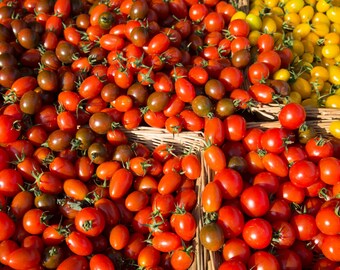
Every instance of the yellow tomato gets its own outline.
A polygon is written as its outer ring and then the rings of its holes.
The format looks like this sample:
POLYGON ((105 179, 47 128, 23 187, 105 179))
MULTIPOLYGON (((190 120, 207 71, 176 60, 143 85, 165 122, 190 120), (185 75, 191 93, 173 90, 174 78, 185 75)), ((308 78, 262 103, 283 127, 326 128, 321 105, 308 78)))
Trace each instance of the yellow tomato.
POLYGON ((324 80, 322 81, 327 81, 329 77, 329 75, 328 71, 325 67, 319 66, 315 66, 310 72, 311 76, 317 78, 324 80))
POLYGON ((323 13, 318 12, 316 13, 315 13, 312 19, 312 24, 321 23, 326 23, 324 24, 330 25, 330 21, 328 17, 323 13))
POLYGON ((254 30, 250 32, 248 38, 251 46, 256 46, 257 44, 258 39, 261 35, 261 32, 257 30, 254 30))
POLYGON ((312 6, 313 8, 316 4, 317 0, 305 0, 305 2, 306 4, 312 6))
POLYGON ((238 19, 240 19, 245 20, 247 15, 245 12, 241 11, 237 11, 231 18, 231 21, 238 19))
POLYGON ((274 15, 281 17, 283 17, 285 13, 284 12, 282 8, 278 6, 275 6, 277 7, 274 7, 271 9, 271 13, 274 15))
POLYGON ((310 24, 306 23, 301 23, 296 26, 293 31, 293 38, 296 39, 300 40, 305 38, 310 32, 311 31, 311 27, 310 24))
POLYGON ((269 8, 272 8, 278 6, 279 0, 264 0, 264 4, 269 8))
POLYGON ((277 31, 277 26, 275 20, 268 16, 264 16, 262 21, 262 25, 261 29, 263 33, 272 34, 277 31))
POLYGON ((322 51, 323 58, 324 57, 330 59, 332 59, 339 55, 340 51, 340 49, 338 45, 336 44, 330 44, 323 46, 322 51))
POLYGON ((290 77, 290 72, 286 69, 280 69, 273 74, 273 79, 276 80, 288 81, 290 77))
POLYGON ((326 108, 333 108, 340 109, 340 95, 335 95, 337 94, 333 95, 332 95, 326 98, 325 105, 326 108))
POLYGON ((302 106, 304 107, 313 108, 317 108, 319 107, 318 100, 314 98, 308 98, 304 100, 301 103, 302 106))
POLYGON ((340 67, 338 66, 332 65, 334 66, 330 66, 328 67, 329 77, 329 82, 335 85, 340 85, 340 67))
POLYGON ((298 56, 302 56, 304 52, 304 47, 303 43, 299 40, 293 40, 292 43, 292 49, 293 53, 294 53, 298 56))
POLYGON ((340 55, 339 55, 335 57, 334 60, 337 66, 338 65, 340 64, 340 55))
POLYGON ((340 35, 338 33, 332 32, 330 33, 328 33, 324 38, 324 43, 325 45, 330 44, 340 44, 340 35))
POLYGON ((282 46, 283 40, 283 34, 279 32, 276 32, 272 34, 272 35, 274 39, 275 45, 278 46, 281 44, 282 46))
POLYGON ((333 58, 327 58, 323 57, 322 60, 323 63, 325 67, 332 66, 330 65, 335 65, 336 63, 335 59, 333 58))
POLYGON ((299 11, 299 15, 301 19, 301 22, 306 23, 307 23, 313 18, 314 14, 314 10, 312 6, 307 6, 309 5, 305 6, 299 11))
POLYGON ((302 100, 300 93, 299 93, 295 91, 291 91, 289 95, 289 98, 291 102, 298 103, 300 104, 302 100))
POLYGON ((314 52, 314 45, 310 40, 304 39, 303 41, 302 39, 303 46, 304 44, 304 49, 305 53, 309 53, 313 54, 314 52))
POLYGON ((319 12, 326 12, 331 6, 328 0, 318 0, 316 4, 316 10, 319 12))
POLYGON ((251 30, 261 30, 262 25, 262 21, 260 17, 253 14, 248 14, 246 17, 246 21, 250 27, 251 30))
POLYGON ((334 23, 330 25, 330 32, 334 32, 340 35, 340 24, 336 23, 334 23))
POLYGON ((270 16, 274 21, 276 25, 276 29, 277 29, 276 31, 280 32, 282 31, 283 19, 284 18, 282 18, 277 15, 270 15, 270 16))
POLYGON ((340 120, 336 120, 338 121, 334 121, 330 124, 329 129, 330 132, 335 138, 340 139, 340 120))
POLYGON ((300 16, 296 13, 288 13, 290 14, 285 14, 284 19, 285 23, 289 25, 290 26, 294 27, 293 28, 300 24, 301 22, 300 16))
POLYGON ((311 63, 309 64, 313 63, 314 59, 314 55, 312 53, 306 52, 302 55, 301 59, 306 62, 311 63))
POLYGON ((302 0, 290 0, 285 4, 284 9, 286 13, 298 13, 304 6, 304 1, 302 0))
POLYGON ((261 12, 262 11, 264 7, 262 6, 252 6, 250 12, 249 10, 249 14, 254 14, 252 15, 260 16, 261 12))
POLYGON ((314 53, 315 57, 321 60, 322 58, 322 47, 317 45, 314 47, 314 53))
POLYGON ((316 77, 311 77, 309 81, 312 86, 312 89, 318 92, 321 92, 323 88, 325 83, 324 80, 321 79, 316 77))
POLYGON ((315 33, 320 37, 325 37, 329 32, 329 25, 328 25, 324 23, 314 23, 316 24, 312 24, 311 29, 314 33, 315 33))
POLYGON ((319 36, 314 33, 315 32, 310 32, 306 37, 305 39, 311 42, 312 42, 313 45, 316 45, 317 44, 319 40, 319 36))
POLYGON ((340 7, 334 6, 331 7, 331 8, 327 10, 326 14, 330 21, 334 23, 338 23, 339 25, 340 21, 340 7))
POLYGON ((308 81, 300 77, 290 86, 292 87, 292 91, 294 91, 298 92, 301 96, 302 99, 306 99, 310 97, 312 92, 311 86, 308 81))

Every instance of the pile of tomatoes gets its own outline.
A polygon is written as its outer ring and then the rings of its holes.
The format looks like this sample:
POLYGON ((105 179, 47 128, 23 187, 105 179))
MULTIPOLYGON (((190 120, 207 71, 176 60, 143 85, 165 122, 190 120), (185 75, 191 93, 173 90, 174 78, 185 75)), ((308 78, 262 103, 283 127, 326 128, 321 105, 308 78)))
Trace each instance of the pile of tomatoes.
MULTIPOLYGON (((229 117, 238 118, 238 125, 229 125, 228 120, 223 122, 220 135, 229 138, 218 147, 214 144, 205 150, 204 155, 206 162, 213 171, 212 181, 205 186, 202 195, 202 205, 205 212, 205 224, 200 231, 201 242, 208 250, 217 252, 212 260, 219 263, 218 254, 223 261, 217 269, 339 269, 340 235, 339 197, 340 177, 340 169, 339 150, 331 141, 316 135, 312 127, 305 126, 306 113, 302 105, 295 103, 288 103, 278 115, 281 126, 262 130, 256 127, 247 129, 245 124, 241 125, 242 116, 234 115, 229 117)), ((217 133, 206 135, 210 141, 217 142, 217 133)))
MULTIPOLYGON (((339 35, 338 8, 323 0, 314 8, 329 19, 329 24, 318 28, 321 55, 310 61, 314 43, 303 40, 316 35, 301 36, 306 26, 287 31, 289 23, 280 23, 283 15, 273 13, 282 10, 288 14, 300 12, 302 0, 253 2, 250 14, 239 11, 230 2, 215 0, 107 0, 5 0, 0 3, 0 210, 0 269, 151 269, 189 269, 196 255, 191 244, 198 241, 211 251, 222 251, 224 262, 219 266, 220 270, 254 268, 267 263, 266 269, 289 269, 287 265, 294 264, 295 268, 334 269, 339 265, 339 142, 320 137, 312 128, 304 124, 306 118, 304 106, 315 105, 312 95, 336 109, 339 95, 338 57, 334 52, 339 35), (148 148, 146 143, 130 142, 124 129, 132 130, 140 126, 163 128, 175 136, 182 131, 202 131, 206 142, 202 157, 213 173, 213 181, 207 184, 202 194, 197 194, 196 179, 200 177, 203 166, 197 156, 191 153, 176 155, 171 145, 162 144, 153 149, 148 148), (287 96, 291 102, 283 107, 278 118, 282 126, 264 131, 257 128, 247 129, 247 120, 255 117, 242 112, 256 103, 268 104, 278 100, 287 104, 287 96), (198 233, 199 217, 192 214, 201 200, 206 223, 198 233), (314 66, 321 58, 329 59, 314 66), (322 36, 323 31, 335 33, 322 36)), ((308 25, 309 8, 299 15, 308 25)), ((333 130, 336 137, 340 137, 338 123, 333 130)), ((316 33, 314 25, 309 33, 316 33)))

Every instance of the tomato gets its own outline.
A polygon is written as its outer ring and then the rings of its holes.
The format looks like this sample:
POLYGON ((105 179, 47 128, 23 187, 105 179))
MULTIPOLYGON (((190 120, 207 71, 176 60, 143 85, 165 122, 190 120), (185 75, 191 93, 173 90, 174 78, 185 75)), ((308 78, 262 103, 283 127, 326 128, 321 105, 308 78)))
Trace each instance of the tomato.
POLYGON ((11 253, 19 248, 18 245, 15 241, 11 240, 3 240, 0 245, 0 262, 4 265, 8 265, 8 262, 9 256, 11 253))
POLYGON ((294 244, 295 240, 295 232, 291 224, 285 221, 280 221, 273 222, 273 229, 274 233, 273 235, 272 244, 279 249, 289 248, 290 247, 294 244))
POLYGON ((114 264, 113 263, 108 256, 107 256, 103 254, 97 254, 92 257, 91 258, 89 263, 90 269, 91 270, 103 270, 105 269, 110 270, 114 270, 115 268, 114 264))
POLYGON ((318 231, 318 230, 315 219, 316 218, 311 215, 307 214, 298 214, 294 216, 293 216, 291 220, 291 225, 292 225, 294 229, 296 234, 296 238, 303 241, 307 241, 312 239, 313 237, 317 235, 318 231))
POLYGON ((181 246, 181 238, 176 234, 172 232, 163 232, 156 235, 152 238, 152 244, 155 249, 162 252, 169 252, 173 251, 181 246))
POLYGON ((271 242, 272 234, 272 228, 269 222, 264 219, 260 218, 255 218, 250 220, 245 223, 244 228, 242 234, 244 240, 251 248, 256 249, 263 249, 269 246, 271 242), (260 241, 258 240, 261 239, 260 241))
POLYGON ((242 142, 245 147, 247 151, 255 151, 261 148, 261 137, 264 131, 259 128, 252 128, 246 130, 246 133, 242 141, 242 142))
POLYGON ((296 252, 289 249, 279 249, 276 257, 278 261, 281 268, 282 269, 286 269, 287 267, 291 267, 297 269, 302 269, 302 264, 301 259, 297 253, 296 252))
POLYGON ((284 150, 285 144, 285 140, 288 140, 287 135, 284 129, 280 128, 271 128, 267 130, 266 130, 261 137, 261 145, 263 149, 267 151, 272 153, 279 154, 283 152, 284 150))
POLYGON ((249 260, 248 262, 248 266, 251 270, 251 268, 258 269, 268 269, 279 270, 280 268, 280 266, 275 256, 265 251, 257 251, 251 255, 249 260))
POLYGON ((234 114, 236 115, 231 115, 226 118, 223 122, 225 130, 225 137, 227 140, 236 141, 240 141, 244 138, 246 130, 246 121, 242 116, 238 115, 234 114))
POLYGON ((271 75, 272 74, 273 74, 280 69, 281 65, 281 59, 279 55, 276 51, 271 50, 269 51, 264 51, 258 55, 257 61, 260 62, 265 63, 268 67, 271 75))
POLYGON ((222 202, 222 198, 223 194, 222 191, 217 183, 218 182, 210 182, 205 186, 203 191, 202 194, 202 203, 203 209, 207 212, 213 212, 218 211, 218 210, 221 206, 222 202))
POLYGON ((158 192, 163 195, 168 194, 170 194, 177 190, 181 184, 182 180, 181 175, 178 173, 174 171, 171 171, 163 176, 160 180, 158 184, 158 192))
POLYGON ((119 224, 118 224, 111 229, 109 239, 111 247, 116 250, 121 250, 128 245, 130 237, 130 235, 128 229, 125 225, 119 224))
POLYGON ((18 122, 14 117, 7 115, 0 115, 0 135, 1 133, 0 139, 0 143, 8 143, 16 141, 20 135, 20 131, 21 127, 19 120, 18 122))
POLYGON ((11 206, 11 214, 12 214, 17 218, 22 218, 26 212, 32 208, 34 203, 34 194, 28 191, 21 191, 14 196, 10 206, 11 206))
POLYGON ((66 243, 68 247, 74 254, 82 256, 86 256, 90 255, 93 251, 93 245, 92 243, 86 235, 82 233, 77 231, 72 231, 65 239, 66 243))
POLYGON ((336 207, 332 206, 328 206, 321 208, 318 212, 315 219, 316 220, 316 224, 319 230, 323 233, 327 235, 335 235, 339 234, 339 230, 340 226, 339 227, 340 219, 338 215, 337 216, 337 211, 336 207))
POLYGON ((270 205, 268 195, 267 193, 262 187, 254 185, 245 189, 242 193, 240 199, 242 209, 244 213, 251 217, 260 217, 266 214, 269 209, 270 205))
POLYGON ((263 104, 268 104, 273 102, 273 96, 275 93, 274 89, 267 85, 257 83, 249 87, 249 92, 251 96, 254 100, 259 102, 263 104))
POLYGON ((339 262, 339 258, 340 244, 340 239, 339 235, 335 235, 331 236, 326 236, 321 246, 322 252, 325 256, 327 258, 332 261, 339 262))
POLYGON ((334 185, 338 182, 340 181, 340 173, 338 169, 339 167, 339 161, 337 158, 333 157, 325 157, 320 160, 318 164, 319 169, 320 173, 320 179, 325 183, 330 185, 334 185))
POLYGON ((181 168, 184 173, 185 176, 192 180, 194 180, 200 177, 201 173, 201 165, 199 160, 197 156, 193 154, 188 154, 183 157, 181 161, 181 168))
POLYGON ((8 239, 12 237, 15 232, 15 224, 13 220, 5 213, 4 212, 0 212, 1 223, 2 225, 2 229, 0 237, 0 241, 3 241, 8 239))
POLYGON ((181 120, 183 121, 183 126, 186 130, 191 131, 199 131, 203 129, 204 125, 204 118, 197 115, 197 114, 190 110, 185 109, 181 111, 179 115, 181 120))
POLYGON ((211 117, 213 118, 207 118, 205 119, 204 130, 204 136, 206 140, 212 144, 216 144, 217 146, 221 146, 223 143, 225 139, 225 130, 223 126, 223 123, 221 119, 216 117, 211 117))
POLYGON ((206 162, 210 169, 217 172, 221 170, 226 167, 226 158, 223 152, 219 147, 215 145, 212 145, 205 149, 204 154, 204 158, 206 162))
POLYGON ((8 264, 11 268, 18 269, 27 269, 31 268, 36 267, 40 264, 41 256, 38 250, 33 248, 26 248, 22 247, 17 249, 10 254, 8 258, 8 264))
POLYGON ((247 269, 244 263, 236 259, 232 259, 234 260, 225 261, 220 265, 218 269, 221 270, 233 270, 231 269, 238 270, 243 270, 247 269))
POLYGON ((308 160, 300 160, 302 161, 298 161, 292 165, 289 171, 289 177, 291 182, 295 185, 299 187, 307 187, 311 185, 317 181, 319 177, 320 174, 319 169, 314 163, 308 160))
POLYGON ((196 233, 196 228, 197 226, 195 218, 190 212, 183 211, 178 208, 176 212, 170 217, 170 223, 176 234, 180 236, 184 241, 191 241, 194 237, 196 233))
POLYGON ((261 172, 256 175, 255 176, 253 180, 253 185, 258 185, 262 187, 268 194, 274 194, 278 191, 279 185, 279 179, 275 174, 268 171, 269 172, 261 172))
POLYGON ((171 256, 170 263, 174 270, 184 270, 190 268, 191 264, 193 263, 194 257, 194 253, 191 246, 190 246, 186 248, 184 247, 180 247, 175 250, 172 254, 171 256))
POLYGON ((146 207, 149 201, 149 198, 147 194, 143 191, 140 191, 136 190, 138 191, 133 191, 128 195, 127 196, 125 200, 125 205, 128 210, 132 212, 137 212, 141 210, 146 207))
POLYGON ((232 238, 228 240, 227 240, 223 246, 222 255, 225 261, 236 259, 241 261, 245 263, 247 263, 251 254, 249 246, 246 244, 244 240, 237 238, 232 238))
POLYGON ((20 186, 23 186, 23 179, 20 173, 16 170, 8 168, 1 170, 0 177, 0 194, 5 195, 3 196, 13 197, 18 193, 21 191, 20 186))
POLYGON ((170 45, 170 41, 169 37, 165 34, 164 33, 160 33, 156 35, 150 40, 150 41, 148 45, 147 52, 149 54, 159 54, 167 50, 170 45))
POLYGON ((248 73, 248 77, 251 83, 253 84, 262 83, 266 81, 269 77, 270 73, 270 71, 268 67, 265 63, 261 62, 255 62, 249 66, 248 73))
POLYGON ((235 67, 225 67, 221 72, 219 76, 219 80, 221 81, 227 92, 230 92, 235 89, 240 88, 242 84, 244 79, 241 71, 235 67))
POLYGON ((212 251, 216 251, 220 249, 223 246, 224 242, 224 236, 222 228, 216 223, 210 223, 205 225, 201 228, 199 235, 200 239, 200 240, 202 244, 207 250, 212 251))
POLYGON ((288 165, 282 157, 276 154, 272 153, 266 153, 262 159, 262 163, 265 169, 269 172, 271 172, 280 177, 284 177, 288 176, 288 165))
POLYGON ((334 147, 332 143, 320 137, 315 137, 317 138, 312 138, 308 140, 305 146, 305 149, 309 159, 316 162, 320 160, 322 158, 329 157, 333 156, 334 151, 334 147))
POLYGON ((306 113, 304 107, 299 104, 295 103, 291 103, 286 105, 281 109, 281 110, 278 116, 281 126, 288 129, 295 130, 293 129, 298 129, 304 122, 306 118, 306 113))
POLYGON ((228 239, 233 238, 239 236, 242 232, 244 225, 244 217, 242 213, 237 207, 230 205, 225 205, 227 206, 222 206, 218 211, 218 215, 217 224, 219 224, 223 231, 225 239, 228 239))
POLYGON ((138 266, 143 267, 151 268, 155 267, 159 265, 161 259, 160 252, 152 246, 145 246, 140 252, 137 260, 138 266))
POLYGON ((71 255, 63 261, 61 263, 57 268, 57 270, 63 270, 70 269, 79 270, 88 269, 89 267, 89 263, 86 257, 77 255, 71 255))
POLYGON ((104 216, 101 211, 95 208, 90 207, 86 207, 86 208, 81 209, 77 214, 74 221, 76 229, 86 235, 94 237, 94 236, 98 236, 104 230, 105 224, 105 220, 104 216))
POLYGON ((131 172, 124 168, 121 168, 116 171, 113 175, 110 181, 110 187, 109 185, 110 192, 110 196, 112 199, 116 199, 121 198, 126 194, 132 185, 133 181, 133 176, 131 172))

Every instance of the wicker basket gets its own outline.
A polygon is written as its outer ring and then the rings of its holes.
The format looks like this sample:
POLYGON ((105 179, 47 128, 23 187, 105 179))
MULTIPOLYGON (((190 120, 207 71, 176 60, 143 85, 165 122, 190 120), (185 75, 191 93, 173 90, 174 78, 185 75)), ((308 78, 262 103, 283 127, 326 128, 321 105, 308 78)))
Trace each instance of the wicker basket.
MULTIPOLYGON (((306 107, 305 110, 306 111, 307 119, 314 120, 332 120, 332 119, 336 120, 340 120, 340 110, 338 109, 326 108, 318 108, 306 107)), ((269 104, 267 105, 261 105, 255 106, 250 109, 253 113, 255 113, 257 117, 265 121, 273 121, 278 119, 278 115, 283 105, 281 104, 269 104)))
POLYGON ((195 260, 189 270, 198 270, 207 269, 203 267, 205 256, 202 246, 199 243, 199 232, 202 225, 201 220, 202 213, 200 205, 201 205, 201 199, 200 195, 202 192, 203 181, 205 181, 208 169, 203 159, 202 151, 204 150, 205 142, 202 132, 183 132, 174 135, 169 133, 167 130, 163 129, 147 127, 139 127, 139 128, 132 130, 123 129, 128 138, 132 142, 137 142, 142 143, 152 150, 162 143, 166 143, 174 147, 174 153, 179 155, 186 151, 191 151, 197 155, 201 162, 201 176, 196 180, 197 204, 193 212, 197 222, 198 226, 196 231, 196 235, 193 241, 193 244, 195 252, 195 260))

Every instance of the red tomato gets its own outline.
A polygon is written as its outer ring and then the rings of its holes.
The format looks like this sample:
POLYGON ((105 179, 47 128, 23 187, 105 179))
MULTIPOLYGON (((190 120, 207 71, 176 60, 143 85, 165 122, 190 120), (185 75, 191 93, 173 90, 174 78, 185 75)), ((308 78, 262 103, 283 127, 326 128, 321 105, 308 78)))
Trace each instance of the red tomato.
POLYGON ((72 231, 65 239, 66 243, 69 249, 75 254, 81 256, 89 256, 93 251, 93 245, 92 243, 86 235, 82 233, 77 231, 72 231))
POLYGON ((320 209, 317 214, 315 220, 316 220, 316 224, 319 230, 323 233, 327 235, 336 235, 340 233, 340 218, 337 214, 337 208, 334 206, 328 206, 320 209))
POLYGON ((289 178, 291 182, 295 185, 299 187, 305 188, 315 183, 319 178, 319 173, 320 175, 319 168, 314 163, 308 160, 300 160, 302 161, 298 161, 292 165, 289 171, 289 178))
POLYGON ((104 216, 101 211, 95 208, 91 207, 85 207, 78 212, 75 218, 74 222, 76 229, 84 234, 92 237, 97 236, 102 233, 105 227, 105 220, 104 216))
POLYGON ((294 244, 295 240, 295 232, 291 224, 285 221, 279 220, 274 222, 272 226, 273 226, 274 236, 272 242, 273 245, 279 249, 288 248, 292 246, 294 244))
POLYGON ((162 33, 159 33, 153 37, 150 41, 147 48, 147 53, 150 54, 159 54, 163 52, 169 48, 170 44, 170 40, 168 36, 166 34, 162 33))
POLYGON ((225 139, 225 130, 223 126, 223 123, 221 119, 217 117, 213 117, 211 118, 207 118, 205 119, 204 130, 204 134, 205 140, 209 142, 218 146, 222 145, 225 139))
POLYGON ((232 259, 234 260, 225 261, 219 266, 218 270, 245 270, 247 269, 244 263, 236 259, 232 259))
POLYGON ((289 103, 283 107, 279 113, 278 118, 280 123, 282 127, 292 130, 298 129, 304 122, 306 118, 306 113, 304 108, 302 105, 295 103, 289 103))
POLYGON ((116 250, 122 250, 129 242, 130 236, 128 228, 124 225, 122 224, 118 224, 111 229, 109 239, 111 247, 116 250))
POLYGON ((111 259, 107 256, 103 254, 96 254, 92 257, 91 258, 89 263, 90 269, 91 270, 115 270, 115 267, 111 259))
POLYGON ((0 212, 0 218, 2 227, 0 235, 0 241, 8 240, 8 239, 12 237, 15 232, 15 224, 13 220, 5 213, 4 212, 0 212))
POLYGON ((215 174, 213 181, 214 182, 218 185, 224 199, 232 199, 236 198, 240 195, 243 190, 243 186, 244 186, 242 177, 239 172, 233 169, 229 168, 224 168, 215 174))
POLYGON ((13 197, 18 193, 21 191, 20 185, 22 187, 24 183, 21 174, 16 170, 8 168, 7 170, 7 168, 0 171, 0 194, 1 194, 8 197, 13 197))
POLYGON ((13 142, 17 140, 20 134, 21 127, 20 122, 16 121, 17 120, 13 117, 8 115, 0 115, 0 142, 1 144, 13 142))
POLYGON ((249 25, 248 24, 245 20, 241 19, 236 19, 230 22, 228 27, 229 33, 231 36, 238 37, 248 37, 248 36, 250 29, 249 25))
POLYGON ((269 246, 271 242, 272 234, 272 228, 270 223, 264 219, 260 218, 254 218, 245 223, 244 228, 242 234, 244 240, 251 248, 256 249, 263 249, 269 246))
POLYGON ((196 223, 195 217, 189 212, 183 211, 178 208, 176 212, 170 217, 170 223, 176 234, 180 236, 184 241, 190 241, 195 237, 197 224, 196 223))
POLYGON ((41 234, 47 228, 46 221, 47 216, 46 215, 43 210, 35 208, 33 208, 26 212, 23 217, 22 222, 25 230, 29 233, 35 235, 41 234))
POLYGON ((289 172, 288 165, 284 159, 280 156, 276 154, 272 153, 267 153, 262 159, 262 163, 265 169, 269 172, 273 173, 278 176, 280 177, 284 177, 288 176, 288 170, 289 172))
POLYGON ((225 137, 227 140, 236 141, 240 141, 245 137, 246 129, 246 121, 242 116, 234 114, 227 117, 223 122, 224 127, 225 131, 225 137))
POLYGON ((312 239, 319 233, 318 228, 316 224, 315 217, 311 215, 307 214, 298 214, 293 216, 290 223, 293 227, 294 229, 296 234, 296 238, 303 241, 308 241, 312 239))
POLYGON ((153 269, 153 268, 158 266, 160 262, 161 259, 160 252, 152 246, 148 245, 150 246, 145 246, 140 252, 138 256, 137 262, 139 267, 143 267, 153 269))
POLYGON ((312 138, 308 140, 305 146, 305 149, 309 159, 316 162, 320 161, 320 159, 333 156, 334 152, 334 147, 331 141, 325 140, 326 139, 319 137, 315 137, 317 138, 312 138))
POLYGON ((305 192, 304 188, 300 187, 297 186, 290 181, 286 181, 279 186, 279 189, 277 193, 277 197, 283 199, 285 199, 290 202, 294 202, 299 204, 303 202, 305 198, 305 192))
POLYGON ((270 73, 270 71, 268 67, 265 63, 259 62, 255 62, 255 63, 250 65, 248 71, 248 77, 251 83, 254 84, 264 83, 269 77, 270 73))
POLYGON ((249 246, 246 244, 244 240, 237 238, 232 238, 228 240, 227 240, 223 246, 222 255, 225 261, 236 259, 241 261, 245 263, 247 263, 251 254, 249 246))
POLYGON ((192 180, 194 180, 200 177, 201 173, 201 165, 199 160, 197 156, 193 154, 187 154, 189 155, 185 155, 181 160, 181 168, 184 173, 184 175, 188 178, 192 180))
POLYGON ((248 268, 250 269, 254 268, 261 269, 266 269, 277 270, 281 269, 279 264, 278 261, 275 256, 268 252, 264 251, 255 251, 257 252, 253 253, 249 259, 248 264, 248 268))
POLYGON ((257 185, 246 188, 242 193, 240 199, 242 209, 244 213, 251 217, 260 217, 265 215, 269 209, 270 207, 268 195, 266 191, 261 187, 257 185))
POLYGON ((185 78, 178 78, 175 82, 175 91, 178 98, 184 102, 192 102, 196 96, 196 91, 194 86, 190 81, 185 78))
POLYGON ((340 236, 338 235, 334 235, 332 236, 326 236, 323 242, 321 247, 323 255, 330 260, 335 262, 339 262, 340 260, 339 253, 340 255, 340 236))
POLYGON ((110 197, 113 199, 118 199, 123 197, 128 191, 131 187, 133 182, 133 176, 131 172, 124 168, 121 168, 116 171, 111 178, 109 187, 110 197))
POLYGON ((37 249, 31 248, 26 248, 22 247, 17 249, 10 254, 8 260, 8 264, 11 268, 16 269, 28 269, 33 268, 38 266, 41 260, 41 256, 39 251, 37 249))
POLYGON ((209 212, 213 212, 218 211, 221 206, 223 197, 222 199, 223 194, 217 183, 218 182, 209 182, 204 188, 202 194, 202 204, 204 211, 209 212))
POLYGON ((264 51, 258 55, 257 61, 260 62, 265 63, 268 67, 270 71, 271 74, 275 73, 280 68, 281 64, 281 59, 278 53, 272 50, 268 51, 264 51))
POLYGON ((219 80, 221 81, 224 86, 226 91, 230 92, 235 89, 240 88, 243 82, 243 77, 242 73, 238 68, 232 67, 225 67, 221 72, 219 76, 219 80))
POLYGON ((67 258, 63 261, 61 263, 57 268, 57 270, 69 270, 67 269, 81 270, 88 269, 89 267, 89 263, 86 257, 77 255, 71 255, 71 256, 67 258))
POLYGON ((259 102, 263 104, 268 104, 273 102, 273 96, 275 93, 274 89, 269 86, 264 84, 257 83, 255 84, 250 86, 249 91, 249 92, 251 96, 254 100, 259 102))
POLYGON ((209 147, 205 149, 204 154, 204 158, 206 163, 209 167, 211 169, 216 172, 217 172, 225 168, 226 166, 226 159, 225 155, 222 150, 218 146, 214 145, 210 145, 209 147))
POLYGON ((263 149, 267 151, 272 153, 279 154, 283 152, 285 148, 285 143, 283 142, 287 141, 287 134, 284 129, 280 128, 270 128, 263 133, 261 137, 261 145, 263 149))
POLYGON ((181 238, 176 234, 172 232, 163 232, 156 235, 152 238, 152 244, 154 248, 162 252, 171 252, 182 246, 181 242, 181 238))
POLYGON ((235 238, 241 234, 244 226, 244 218, 243 214, 237 207, 230 205, 225 205, 227 206, 222 206, 218 211, 218 215, 217 224, 219 224, 223 231, 225 239, 235 238))
POLYGON ((269 51, 274 49, 275 41, 272 35, 268 34, 263 34, 258 38, 257 43, 258 50, 261 54, 264 51, 269 51))
POLYGON ((177 190, 180 186, 182 182, 182 180, 181 176, 178 172, 172 171, 162 176, 158 184, 158 192, 163 195, 170 194, 177 190))
POLYGON ((191 247, 186 248, 182 247, 179 247, 173 252, 171 256, 170 263, 173 269, 176 270, 182 270, 189 269, 194 259, 194 253, 191 247))
POLYGON ((9 257, 9 256, 11 253, 19 248, 18 244, 15 241, 11 240, 2 240, 0 244, 0 262, 4 265, 8 265, 9 257))
POLYGON ((320 160, 318 164, 319 169, 320 173, 320 179, 325 183, 329 185, 334 185, 340 181, 340 171, 339 169, 340 165, 340 160, 334 157, 325 157, 320 160))

